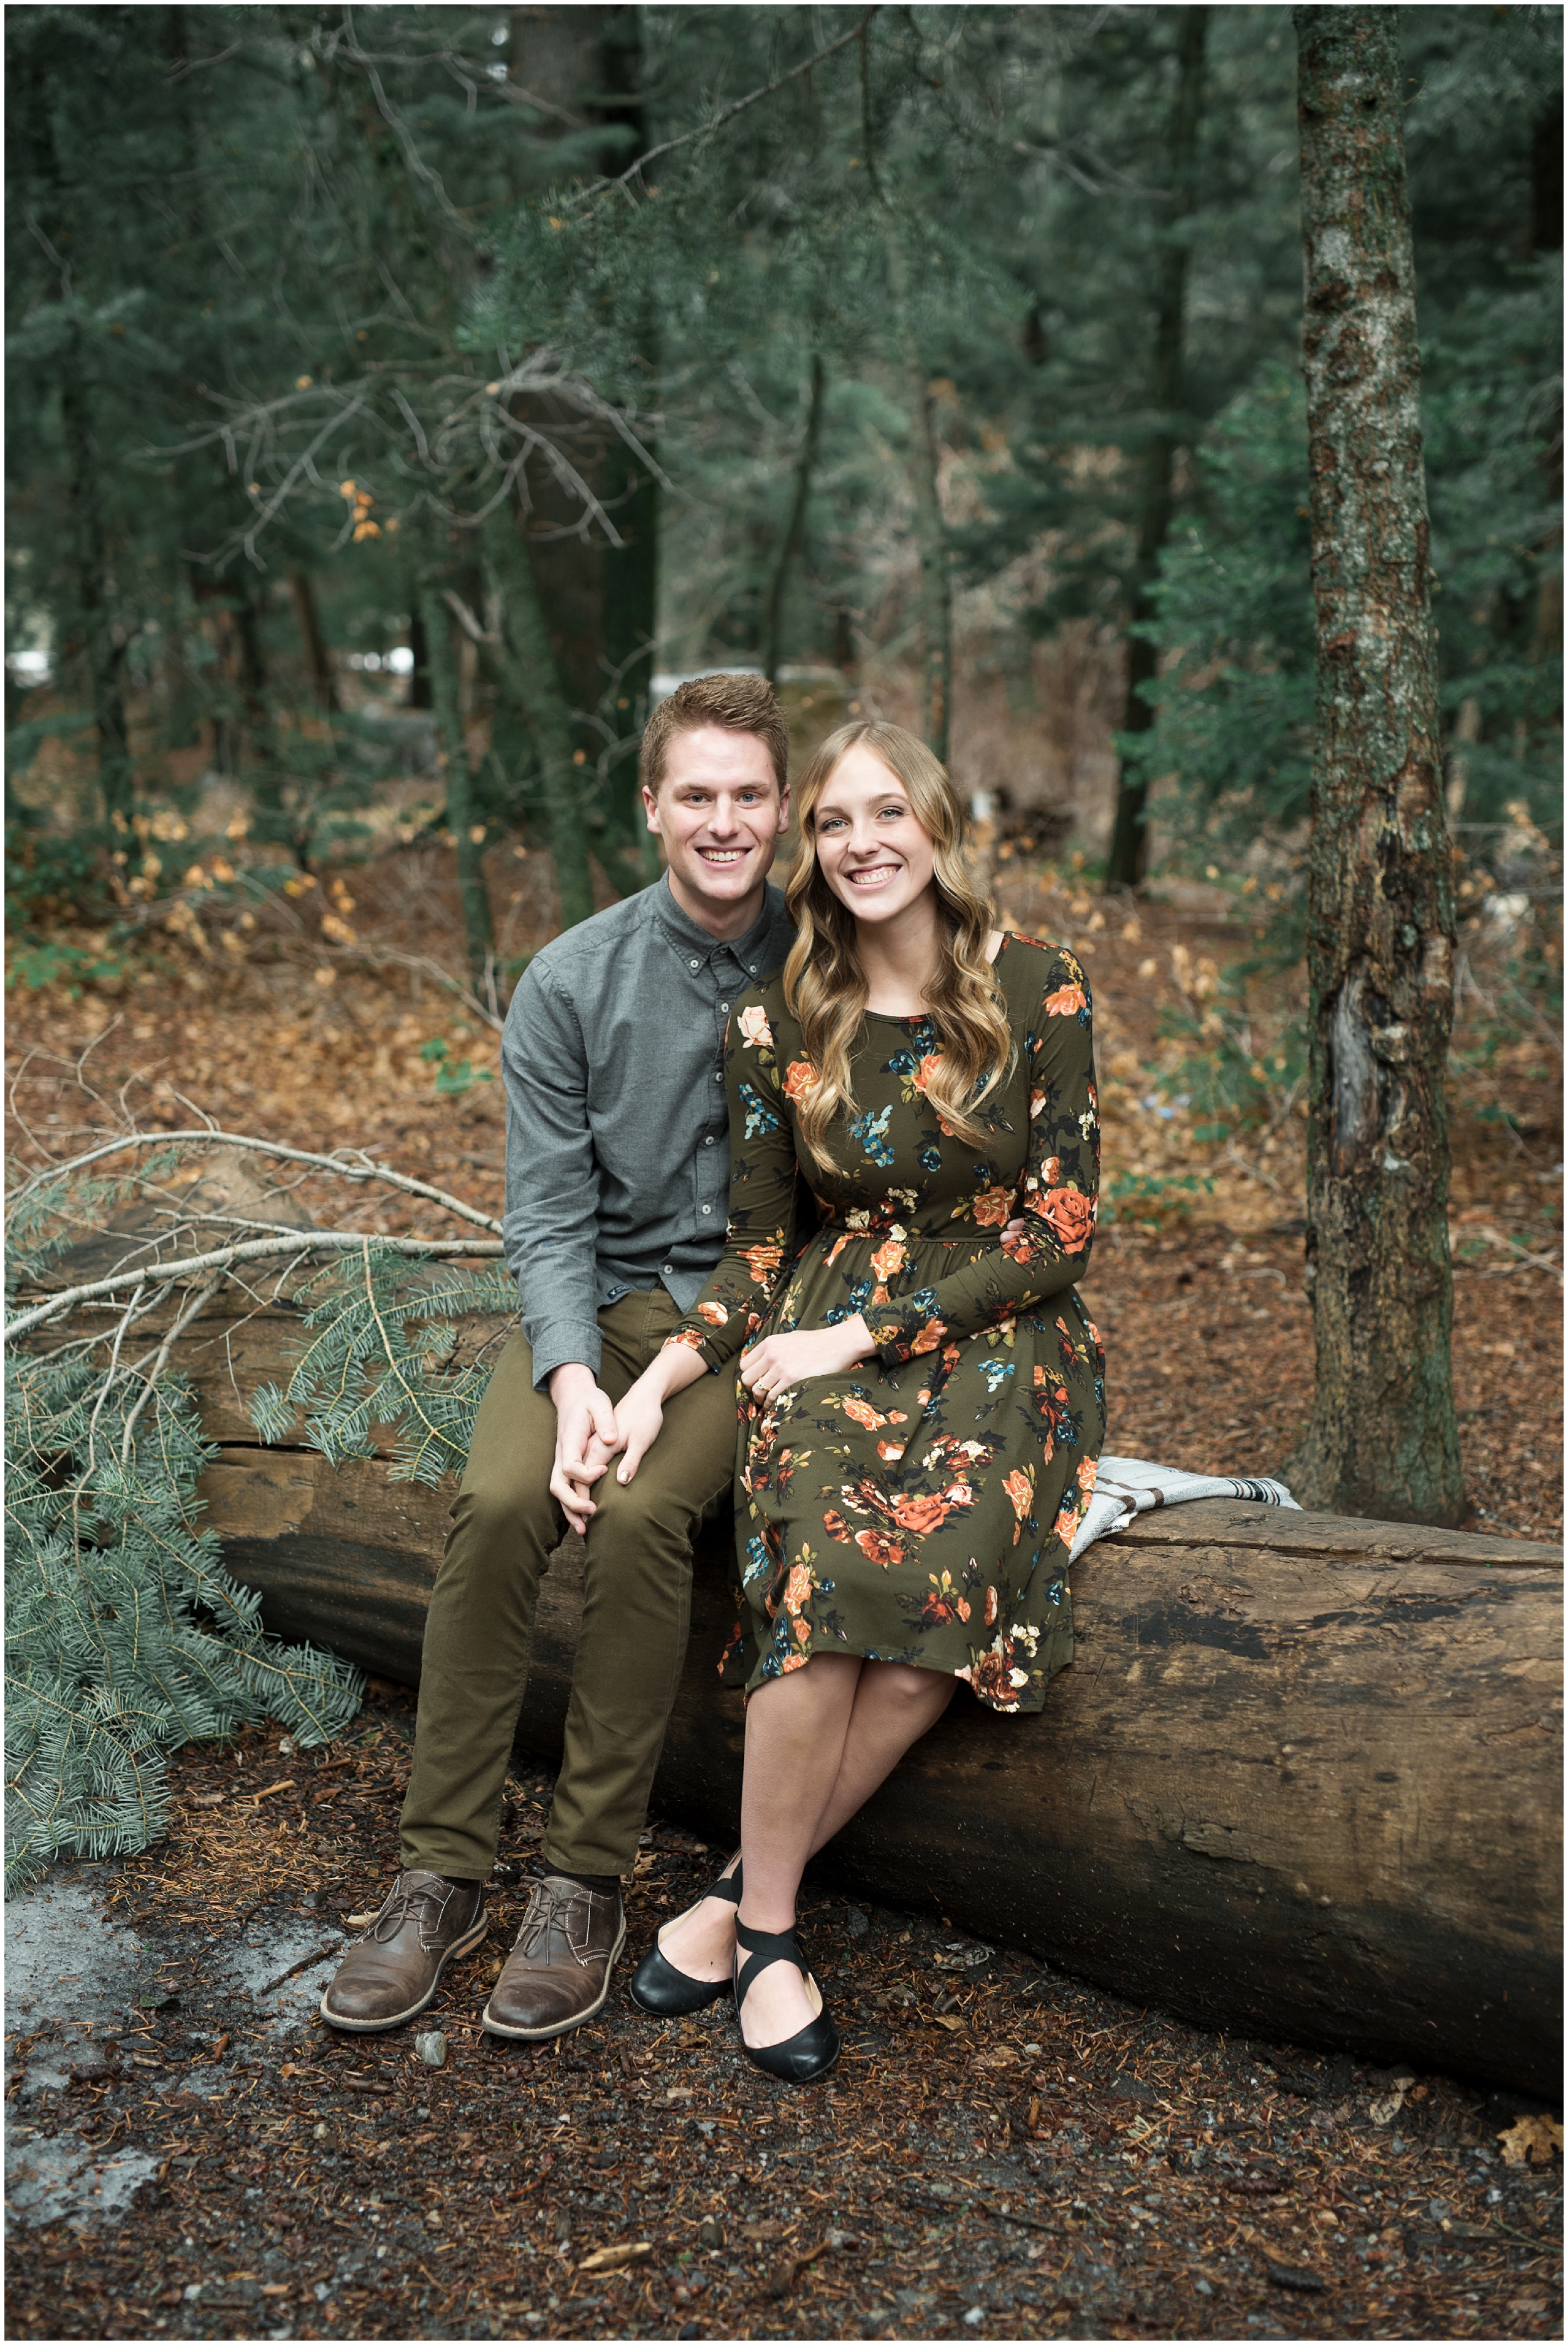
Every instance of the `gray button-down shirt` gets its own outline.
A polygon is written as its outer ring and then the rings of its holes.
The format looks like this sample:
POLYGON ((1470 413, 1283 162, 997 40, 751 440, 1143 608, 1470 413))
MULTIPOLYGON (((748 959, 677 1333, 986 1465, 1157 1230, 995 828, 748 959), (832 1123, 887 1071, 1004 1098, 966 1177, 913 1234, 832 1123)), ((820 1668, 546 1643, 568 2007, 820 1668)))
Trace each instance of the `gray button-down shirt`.
POLYGON ((683 1312, 697 1299, 722 1250, 726 1226, 729 1163, 722 1047, 730 1009, 741 990, 780 968, 794 939, 781 891, 769 884, 759 920, 734 942, 720 943, 682 912, 665 878, 557 937, 533 959, 514 990, 501 1048, 508 1111, 505 1254, 519 1287, 536 1385, 567 1361, 600 1370, 599 1308, 661 1282, 683 1312))

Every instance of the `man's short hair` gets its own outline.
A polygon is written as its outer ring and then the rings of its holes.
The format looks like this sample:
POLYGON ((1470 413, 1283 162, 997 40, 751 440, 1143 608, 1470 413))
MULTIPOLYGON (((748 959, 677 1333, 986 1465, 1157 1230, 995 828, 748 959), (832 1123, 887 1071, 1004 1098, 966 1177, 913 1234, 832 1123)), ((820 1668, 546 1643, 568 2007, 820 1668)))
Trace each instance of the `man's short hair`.
POLYGON ((671 743, 677 735, 713 726, 758 737, 769 751, 781 797, 788 780, 790 744, 786 719, 771 685, 761 675, 723 672, 685 680, 653 710, 645 728, 640 747, 639 774, 641 785, 655 797, 664 775, 671 743))

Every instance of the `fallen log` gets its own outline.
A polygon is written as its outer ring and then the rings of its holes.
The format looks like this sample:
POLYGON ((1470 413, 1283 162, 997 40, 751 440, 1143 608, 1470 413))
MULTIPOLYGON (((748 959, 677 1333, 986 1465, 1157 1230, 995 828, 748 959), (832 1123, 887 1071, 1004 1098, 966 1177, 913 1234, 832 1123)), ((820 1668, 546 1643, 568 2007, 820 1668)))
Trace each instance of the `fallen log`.
MULTIPOLYGON (((1088 1552, 1073 1572, 1078 1655, 1035 1719, 1000 1719, 963 1697, 834 1847, 822 1877, 1027 1950, 1067 1971, 1213 2028, 1413 2062, 1552 2096, 1560 2080, 1561 1551, 1523 1542, 1271 1509, 1221 1499, 1155 1513, 1088 1552)), ((263 1593, 266 1619, 281 1634, 322 1641, 384 1676, 416 1682, 423 1615, 451 1494, 390 1480, 379 1458, 335 1471, 318 1455, 246 1441, 235 1340, 208 1332, 223 1369, 191 1364, 221 1449, 202 1487, 230 1569, 263 1593)), ((718 1687, 713 1668, 729 1624, 723 1537, 699 1548, 691 1647, 653 1797, 661 1812, 724 1845, 737 1831, 742 1700, 718 1687)), ((531 1754, 559 1759, 581 1604, 581 1547, 568 1539, 545 1575, 521 1743, 531 1754)), ((253 1376, 277 1335, 253 1315, 241 1345, 253 1376)))

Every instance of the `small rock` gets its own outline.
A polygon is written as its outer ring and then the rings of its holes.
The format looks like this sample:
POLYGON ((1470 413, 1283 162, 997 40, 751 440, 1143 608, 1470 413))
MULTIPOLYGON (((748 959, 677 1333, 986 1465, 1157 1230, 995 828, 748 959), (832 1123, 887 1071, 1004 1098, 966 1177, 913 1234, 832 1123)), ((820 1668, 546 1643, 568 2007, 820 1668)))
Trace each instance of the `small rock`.
POLYGON ((444 2034, 439 2031, 430 2031, 418 2035, 415 2040, 415 2050, 421 2062, 430 2068, 440 2069, 447 2064, 448 2044, 444 2034))
POLYGON ((1270 2261, 1265 2264, 1266 2277, 1271 2284, 1291 2291, 1306 2293, 1323 2292, 1328 2285, 1325 2279, 1315 2272, 1280 2265, 1270 2261))
POLYGON ((281 1759, 288 1759, 294 1755, 297 1747, 292 1738, 285 1735, 278 1743, 277 1755, 281 1759))
POLYGON ((314 2138, 319 2141, 326 2141, 329 2136, 329 2127, 324 2121, 316 2125, 313 2130, 314 2138))
POLYGON ((985 2307, 981 2305, 975 2305, 962 2317, 966 2327, 976 2328, 985 2320, 985 2307))
POLYGON ((869 1931, 870 1925, 869 1917, 863 1910, 849 1906, 845 1910, 845 1925, 851 1936, 859 1937, 865 1935, 869 1931))
POLYGON ((716 2216, 711 2215, 704 2218, 699 2228, 698 2239, 700 2246, 706 2249, 723 2249, 725 2244, 725 2235, 723 2224, 716 2216))

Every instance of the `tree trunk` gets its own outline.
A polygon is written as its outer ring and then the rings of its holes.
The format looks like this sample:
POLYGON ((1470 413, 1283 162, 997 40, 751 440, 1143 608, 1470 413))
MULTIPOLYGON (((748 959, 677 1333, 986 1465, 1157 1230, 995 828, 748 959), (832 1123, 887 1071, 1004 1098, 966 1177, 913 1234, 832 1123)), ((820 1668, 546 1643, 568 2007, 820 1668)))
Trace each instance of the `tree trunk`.
POLYGON ((500 507, 484 524, 486 580, 501 609, 503 642, 491 649, 501 680, 531 736, 543 785, 561 928, 567 929, 590 917, 594 909, 587 857, 588 838, 571 708, 561 687, 533 570, 511 507, 500 507))
POLYGON ((453 838, 470 972, 476 990, 484 989, 492 964, 493 935, 482 868, 482 841, 470 835, 476 827, 471 780, 460 711, 459 674, 450 639, 450 621, 436 571, 425 570, 419 581, 419 604, 427 637, 433 707, 445 761, 447 823, 453 838))
POLYGON ((818 450, 824 399, 824 372, 821 353, 814 350, 811 360, 807 409, 802 442, 794 471, 791 502, 784 530, 781 537, 764 601, 764 669, 770 685, 775 685, 782 662, 784 608, 790 575, 803 548, 806 512, 818 450))
MULTIPOLYGON (((641 732, 657 624, 658 482, 612 429, 563 399, 540 392, 518 399, 515 410, 559 446, 613 520, 620 546, 598 531, 578 534, 582 503, 543 463, 530 464, 527 487, 533 526, 522 539, 534 578, 545 641, 572 726, 572 745, 585 753, 573 793, 583 820, 592 817, 586 840, 616 886, 632 889, 656 876, 659 865, 642 861, 642 822, 631 755, 623 755, 602 787, 596 772, 606 727, 625 739, 641 732)), ((588 5, 511 8, 508 73, 545 109, 531 136, 536 145, 557 131, 577 138, 593 127, 631 133, 606 147, 606 158, 639 153, 648 143, 642 97, 640 13, 633 8, 588 5)), ((658 344, 658 318, 645 302, 638 335, 637 371, 652 383, 658 344)), ((592 909, 581 853, 561 864, 562 918, 568 898, 592 909)))
POLYGON ((337 711, 339 705, 334 671, 320 624, 309 574, 297 564, 288 570, 288 582, 317 706, 326 715, 337 711))
POLYGON ((133 809, 133 777, 121 675, 125 647, 116 641, 102 505, 86 378, 86 359, 80 334, 73 330, 61 382, 62 421, 68 459, 77 606, 86 639, 97 743, 97 776, 105 818, 128 820, 133 809))
POLYGON ((927 745, 945 766, 948 760, 951 722, 952 656, 951 585, 946 540, 939 494, 938 452, 930 383, 915 313, 911 272, 903 221, 890 216, 888 233, 889 270, 896 328, 913 407, 912 474, 916 535, 920 564, 918 603, 922 644, 922 730, 927 745))
MULTIPOLYGON (((1197 5, 1182 11, 1177 92, 1170 126, 1169 187, 1158 269, 1154 350, 1148 394, 1155 424, 1143 462, 1122 731, 1136 734, 1151 728, 1155 713, 1141 692, 1157 672, 1158 648, 1144 632, 1155 616, 1152 591, 1171 518, 1173 473, 1183 395, 1185 299, 1190 249, 1182 228, 1192 208, 1209 7, 1197 5)), ((1138 886, 1145 875, 1147 858, 1147 779, 1131 776, 1124 764, 1118 782, 1115 820, 1107 871, 1107 888, 1138 886)))
POLYGON ((1452 1280, 1446 1213, 1450 1164, 1443 1087, 1452 1011, 1453 910, 1443 797, 1419 402, 1413 265, 1401 118, 1403 87, 1394 8, 1318 5, 1297 8, 1306 276, 1303 350, 1309 410, 1312 565, 1318 655, 1309 901, 1311 1073, 1307 1254, 1317 1354, 1313 1409, 1289 1477, 1305 1504, 1391 1519, 1453 1524, 1465 1510, 1451 1377, 1452 1280))

